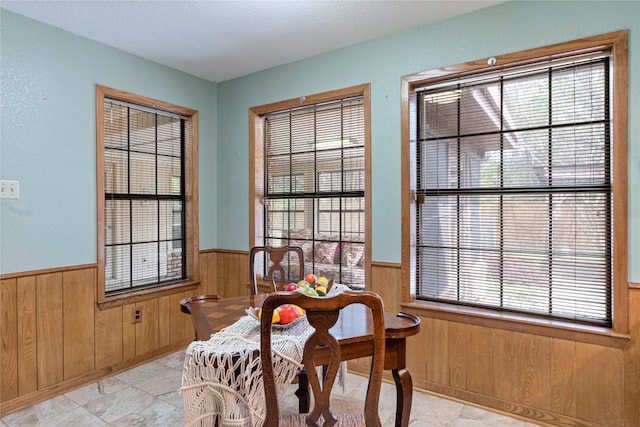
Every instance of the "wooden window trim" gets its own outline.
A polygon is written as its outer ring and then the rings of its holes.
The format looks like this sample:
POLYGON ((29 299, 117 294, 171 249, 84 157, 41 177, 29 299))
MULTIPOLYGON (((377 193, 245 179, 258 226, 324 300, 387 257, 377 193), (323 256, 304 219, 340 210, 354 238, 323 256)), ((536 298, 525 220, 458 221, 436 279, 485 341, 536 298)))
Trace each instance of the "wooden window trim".
POLYGON ((195 289, 199 283, 199 258, 198 185, 198 111, 184 107, 100 85, 96 85, 96 170, 97 184, 96 188, 97 210, 97 239, 98 273, 97 303, 100 309, 105 309, 195 289), (105 217, 104 212, 105 204, 104 195, 105 191, 104 172, 104 127, 103 118, 105 98, 109 98, 162 110, 187 117, 187 133, 191 141, 190 148, 185 151, 191 166, 186 171, 185 187, 186 195, 186 217, 187 279, 183 281, 125 293, 108 297, 105 292, 105 265, 106 261, 105 250, 105 217))
POLYGON ((465 323, 481 324, 491 327, 620 347, 628 343, 629 338, 628 309, 629 290, 632 286, 628 282, 628 211, 628 155, 627 140, 628 134, 628 39, 627 30, 610 33, 494 57, 493 65, 489 65, 489 57, 457 65, 444 67, 405 76, 401 80, 401 114, 402 210, 402 292, 401 299, 403 308, 420 315, 465 323), (611 328, 603 328, 538 319, 532 316, 505 314, 497 311, 455 306, 449 304, 418 301, 411 283, 411 257, 412 251, 411 211, 413 190, 410 178, 410 93, 417 87, 455 78, 465 78, 487 72, 563 58, 579 53, 595 52, 610 48, 613 67, 613 197, 613 225, 614 231, 613 248, 613 324, 611 328))
POLYGON ((262 194, 261 186, 264 174, 264 155, 263 148, 264 123, 263 116, 269 113, 286 109, 298 107, 303 103, 309 105, 362 95, 364 104, 365 148, 365 248, 365 288, 370 288, 369 278, 371 277, 371 163, 370 147, 371 133, 370 102, 370 84, 367 83, 346 88, 305 96, 249 108, 249 248, 263 243, 264 227, 261 216, 256 214, 260 209, 262 194))

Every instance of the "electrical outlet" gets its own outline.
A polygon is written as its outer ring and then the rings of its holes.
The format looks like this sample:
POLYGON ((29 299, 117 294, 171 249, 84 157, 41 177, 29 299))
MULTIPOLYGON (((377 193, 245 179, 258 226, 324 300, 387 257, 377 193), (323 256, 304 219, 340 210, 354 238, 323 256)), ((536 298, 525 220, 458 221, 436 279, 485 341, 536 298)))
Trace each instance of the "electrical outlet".
POLYGON ((0 198, 7 199, 19 199, 19 181, 5 180, 0 180, 0 198))
POLYGON ((132 316, 132 323, 141 323, 142 321, 142 308, 140 307, 136 307, 133 309, 132 316))

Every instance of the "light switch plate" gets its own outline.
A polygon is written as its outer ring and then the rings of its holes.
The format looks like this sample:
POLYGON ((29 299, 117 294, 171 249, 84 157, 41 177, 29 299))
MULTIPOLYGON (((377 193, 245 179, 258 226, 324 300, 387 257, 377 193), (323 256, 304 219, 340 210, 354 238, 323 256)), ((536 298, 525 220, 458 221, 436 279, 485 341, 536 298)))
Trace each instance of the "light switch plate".
POLYGON ((19 199, 19 181, 5 180, 0 180, 0 198, 5 199, 19 199))

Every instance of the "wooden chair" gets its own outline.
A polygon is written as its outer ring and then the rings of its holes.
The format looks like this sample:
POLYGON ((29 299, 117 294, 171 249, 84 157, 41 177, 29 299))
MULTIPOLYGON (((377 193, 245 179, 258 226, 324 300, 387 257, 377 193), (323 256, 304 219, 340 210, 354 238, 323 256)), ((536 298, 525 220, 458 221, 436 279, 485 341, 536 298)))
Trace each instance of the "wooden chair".
POLYGON ((277 292, 267 297, 262 306, 261 329, 261 361, 266 404, 266 412, 265 427, 290 426, 324 426, 343 425, 381 426, 378 409, 385 354, 385 325, 382 299, 376 294, 368 291, 346 291, 331 297, 310 297, 300 293, 277 292), (305 309, 308 322, 315 330, 304 345, 303 361, 306 372, 318 372, 318 367, 322 367, 322 385, 318 375, 310 375, 309 379, 314 399, 314 406, 309 414, 293 414, 281 417, 279 408, 273 369, 273 358, 271 350, 271 331, 273 311, 282 304, 295 304, 305 309), (334 414, 330 408, 330 396, 341 361, 341 349, 339 343, 329 332, 339 317, 340 309, 355 303, 363 304, 370 308, 374 327, 371 367, 363 414, 334 414), (326 358, 321 354, 329 354, 326 358), (322 352, 317 351, 322 348, 322 352))
POLYGON ((257 246, 250 249, 250 289, 253 295, 258 295, 259 283, 270 282, 273 287, 273 291, 283 290, 289 281, 298 281, 304 279, 304 256, 302 248, 295 246, 274 247, 266 246, 257 246), (289 256, 294 257, 292 265, 298 265, 298 277, 288 277, 285 268, 289 256), (266 266, 269 266, 267 273, 259 279, 258 274, 263 272, 256 271, 257 266, 261 265, 258 261, 258 257, 265 257, 266 266), (274 275, 275 272, 279 273, 279 278, 274 275))

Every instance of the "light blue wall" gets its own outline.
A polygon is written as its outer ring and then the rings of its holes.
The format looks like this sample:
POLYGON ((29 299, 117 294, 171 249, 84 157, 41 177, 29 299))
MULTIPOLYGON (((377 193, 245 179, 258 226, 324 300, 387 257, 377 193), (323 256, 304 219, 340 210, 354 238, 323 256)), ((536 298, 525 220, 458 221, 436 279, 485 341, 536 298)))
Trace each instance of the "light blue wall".
POLYGON ((629 29, 629 93, 629 230, 630 280, 640 283, 640 120, 640 98, 640 2, 549 1, 535 2, 512 1, 449 20, 415 29, 219 84, 218 91, 219 129, 218 133, 219 209, 218 247, 232 249, 248 249, 248 135, 247 112, 250 107, 367 82, 371 83, 372 135, 372 259, 378 261, 401 262, 400 97, 400 78, 404 75, 492 56, 624 29, 629 29))
POLYGON ((0 95, 0 178, 21 181, 21 199, 0 201, 0 274, 96 262, 95 140, 94 87, 97 83, 200 110, 199 182, 200 192, 200 247, 248 250, 248 109, 254 106, 363 83, 372 83, 372 196, 373 260, 400 262, 400 76, 415 72, 623 29, 629 29, 629 234, 630 280, 640 283, 640 121, 640 2, 511 1, 494 7, 233 80, 216 85, 1 10, 0 55, 1 80, 0 95))
POLYGON ((0 178, 20 181, 20 199, 0 201, 0 274, 97 262, 96 197, 95 85, 99 84, 199 110, 199 137, 200 241, 203 248, 215 247, 217 210, 216 137, 217 118, 216 85, 212 83, 145 60, 0 9, 0 64, 1 68, 0 95, 0 178))

